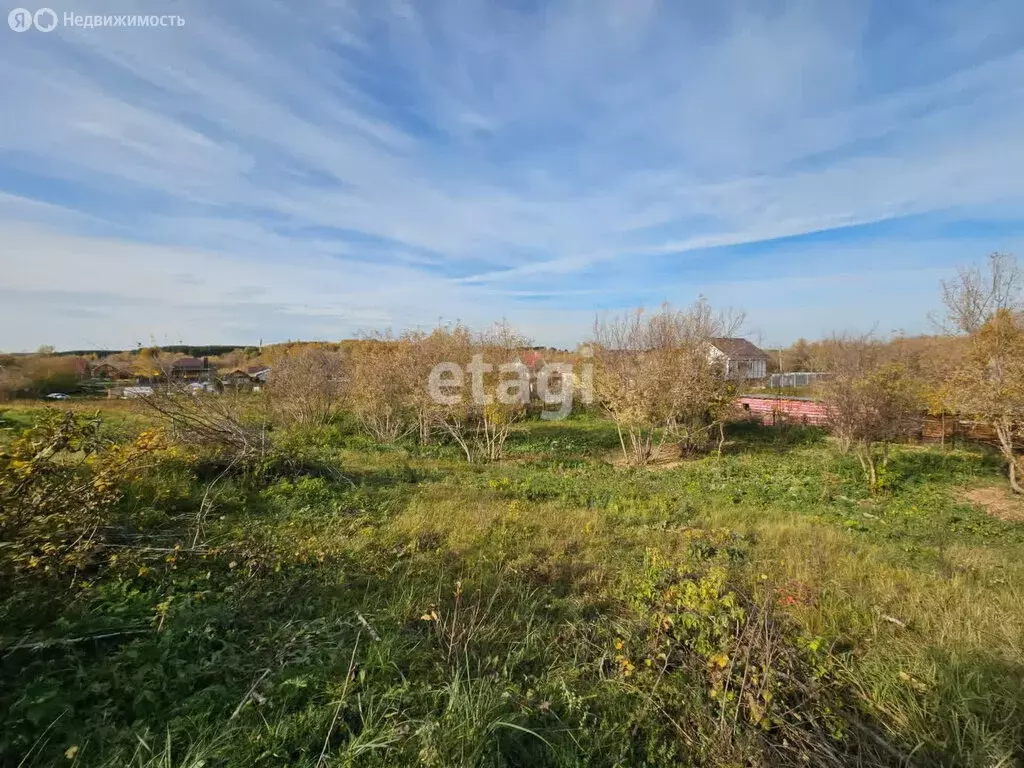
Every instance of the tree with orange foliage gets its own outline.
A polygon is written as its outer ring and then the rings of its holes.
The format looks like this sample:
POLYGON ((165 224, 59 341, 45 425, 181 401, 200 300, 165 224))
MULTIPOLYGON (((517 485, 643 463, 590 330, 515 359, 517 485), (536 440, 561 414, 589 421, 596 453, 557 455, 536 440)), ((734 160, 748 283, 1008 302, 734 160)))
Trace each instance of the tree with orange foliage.
POLYGON ((972 335, 971 350, 962 364, 953 373, 949 390, 950 400, 955 409, 991 426, 995 430, 999 450, 1006 462, 1009 482, 1014 493, 1024 493, 1019 477, 1024 470, 1024 461, 1017 455, 1015 443, 1024 437, 1024 319, 1018 314, 1006 309, 1000 309, 972 335))
POLYGON ((1024 278, 1015 257, 997 253, 989 257, 987 268, 961 268, 955 281, 943 282, 943 298, 950 328, 967 334, 968 350, 962 361, 950 374, 947 390, 951 407, 965 416, 981 421, 992 427, 996 434, 998 447, 1007 464, 1008 478, 1014 493, 1024 493, 1018 475, 1024 468, 1016 451, 1015 442, 1024 435, 1024 307, 1021 296, 1024 278))
POLYGON ((417 414, 414 393, 418 386, 423 386, 426 378, 419 379, 415 358, 415 340, 405 337, 396 339, 386 335, 379 335, 353 343, 349 348, 350 386, 347 401, 348 407, 368 434, 380 443, 393 443, 417 428, 417 414))

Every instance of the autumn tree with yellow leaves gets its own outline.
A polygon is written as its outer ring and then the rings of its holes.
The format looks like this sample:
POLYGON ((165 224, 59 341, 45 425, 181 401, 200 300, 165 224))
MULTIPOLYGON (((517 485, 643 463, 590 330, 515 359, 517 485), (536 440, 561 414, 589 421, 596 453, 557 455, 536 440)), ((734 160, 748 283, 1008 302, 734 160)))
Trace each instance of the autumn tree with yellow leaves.
POLYGON ((995 253, 990 256, 985 267, 960 268, 956 279, 943 283, 943 298, 947 312, 947 321, 950 329, 967 335, 967 351, 962 360, 950 373, 947 394, 950 407, 965 417, 989 425, 995 432, 998 448, 1006 463, 1009 482, 1014 493, 1024 493, 1019 477, 1024 468, 1015 444, 1024 436, 1024 323, 1022 295, 1024 277, 1015 258, 1006 254, 995 253))

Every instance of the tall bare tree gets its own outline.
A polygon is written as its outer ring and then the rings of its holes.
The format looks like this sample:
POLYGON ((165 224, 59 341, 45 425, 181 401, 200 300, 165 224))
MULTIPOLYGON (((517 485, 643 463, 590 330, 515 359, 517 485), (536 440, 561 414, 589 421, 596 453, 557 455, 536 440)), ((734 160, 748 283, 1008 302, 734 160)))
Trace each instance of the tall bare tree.
POLYGON ((1008 254, 996 252, 988 257, 986 267, 972 266, 958 268, 957 275, 954 279, 941 281, 942 296, 946 311, 945 327, 947 331, 971 334, 976 332, 1001 310, 1017 313, 1023 309, 1021 294, 1024 279, 1016 258, 1008 254))

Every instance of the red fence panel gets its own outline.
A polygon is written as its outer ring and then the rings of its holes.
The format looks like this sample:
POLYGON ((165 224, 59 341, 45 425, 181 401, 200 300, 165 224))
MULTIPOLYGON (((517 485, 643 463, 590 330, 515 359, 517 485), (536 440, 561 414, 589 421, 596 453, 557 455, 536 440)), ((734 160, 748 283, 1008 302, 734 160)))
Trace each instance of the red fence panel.
POLYGON ((743 396, 736 399, 737 404, 753 419, 769 425, 785 422, 824 426, 829 423, 827 408, 823 403, 806 398, 769 396, 743 396))

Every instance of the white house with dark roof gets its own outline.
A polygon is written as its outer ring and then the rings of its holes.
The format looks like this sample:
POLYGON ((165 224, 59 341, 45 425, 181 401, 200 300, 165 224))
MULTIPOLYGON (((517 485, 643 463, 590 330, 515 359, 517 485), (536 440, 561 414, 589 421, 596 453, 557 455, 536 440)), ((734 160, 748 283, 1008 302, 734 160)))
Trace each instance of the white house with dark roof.
POLYGON ((725 378, 743 380, 766 378, 767 374, 768 355, 760 349, 744 338, 712 338, 709 343, 708 354, 711 361, 722 364, 725 378))

